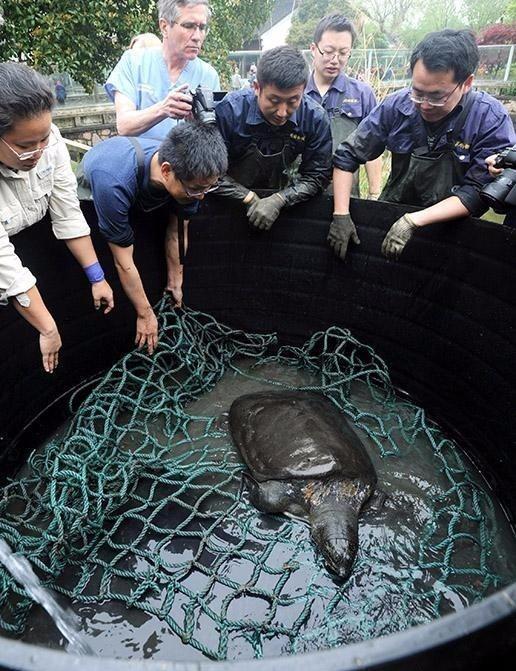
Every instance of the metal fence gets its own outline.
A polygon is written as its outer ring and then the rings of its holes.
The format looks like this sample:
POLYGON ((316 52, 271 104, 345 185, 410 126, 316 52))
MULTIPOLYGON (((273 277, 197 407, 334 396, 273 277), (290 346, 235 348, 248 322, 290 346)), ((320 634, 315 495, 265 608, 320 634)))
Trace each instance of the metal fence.
MULTIPOLYGON (((409 84, 410 78, 409 66, 411 49, 399 48, 387 49, 354 49, 351 56, 346 70, 351 76, 388 88, 399 88, 409 84)), ((503 86, 507 86, 516 81, 516 63, 514 57, 515 45, 487 45, 479 46, 480 60, 476 75, 476 84, 482 88, 499 88, 503 86)), ((257 63, 263 52, 259 51, 234 51, 229 53, 229 60, 238 65, 241 76, 245 78, 251 65, 257 63)), ((303 54, 310 65, 312 58, 310 50, 304 50, 303 54)))

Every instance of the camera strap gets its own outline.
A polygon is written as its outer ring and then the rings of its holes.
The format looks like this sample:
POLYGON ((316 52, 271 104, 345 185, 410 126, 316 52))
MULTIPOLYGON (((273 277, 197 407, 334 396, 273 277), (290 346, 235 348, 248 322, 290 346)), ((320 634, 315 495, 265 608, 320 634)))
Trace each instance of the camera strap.
POLYGON ((471 90, 466 96, 463 105, 463 107, 460 113, 456 118, 454 122, 453 128, 449 132, 448 141, 454 144, 459 137, 463 129, 471 108, 478 95, 476 91, 471 90))
MULTIPOLYGON (((430 135, 428 132, 429 127, 426 123, 427 133, 427 147, 429 151, 434 151, 442 137, 446 134, 446 147, 439 148, 439 152, 447 148, 452 149, 461 133, 472 106, 477 97, 477 91, 470 91, 463 99, 462 109, 458 115, 452 120, 446 118, 436 129, 434 126, 434 132, 430 135)), ((418 153, 424 153, 426 149, 418 148, 418 153)))

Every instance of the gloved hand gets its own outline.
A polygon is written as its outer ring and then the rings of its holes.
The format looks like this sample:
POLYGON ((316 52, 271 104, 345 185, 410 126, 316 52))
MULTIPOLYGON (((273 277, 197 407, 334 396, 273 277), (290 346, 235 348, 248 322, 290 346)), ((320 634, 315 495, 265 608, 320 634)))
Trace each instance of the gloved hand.
POLYGON ((355 226, 349 214, 342 215, 334 214, 333 219, 330 225, 329 233, 327 239, 330 245, 341 260, 345 259, 350 237, 357 246, 360 242, 355 226))
POLYGON ((384 255, 388 258, 397 260, 413 233, 417 226, 410 214, 405 214, 392 225, 383 241, 381 250, 384 255))
POLYGON ((279 215, 281 210, 284 205, 284 201, 282 197, 278 192, 268 197, 260 199, 249 206, 247 212, 250 223, 256 228, 263 230, 269 230, 279 215))

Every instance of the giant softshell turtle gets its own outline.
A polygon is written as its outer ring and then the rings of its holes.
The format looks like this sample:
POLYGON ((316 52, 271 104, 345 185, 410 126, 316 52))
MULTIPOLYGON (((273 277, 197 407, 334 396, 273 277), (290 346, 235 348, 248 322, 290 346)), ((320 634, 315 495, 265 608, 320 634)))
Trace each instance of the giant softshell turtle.
POLYGON ((361 441, 344 415, 323 394, 295 391, 269 391, 242 395, 232 403, 229 413, 229 426, 232 437, 250 471, 248 477, 251 503, 263 513, 288 513, 306 518, 310 522, 312 538, 321 551, 327 566, 341 578, 347 578, 351 571, 358 547, 358 517, 362 508, 374 492, 377 480, 375 470, 361 441))

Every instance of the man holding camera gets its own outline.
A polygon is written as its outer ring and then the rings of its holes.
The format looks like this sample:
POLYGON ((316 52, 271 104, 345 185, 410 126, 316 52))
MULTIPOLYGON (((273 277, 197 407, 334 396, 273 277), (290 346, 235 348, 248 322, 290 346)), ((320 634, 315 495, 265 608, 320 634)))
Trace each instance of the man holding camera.
POLYGON ((207 0, 158 0, 159 27, 163 38, 163 48, 128 49, 110 74, 105 86, 108 95, 115 103, 117 130, 120 135, 138 136, 162 140, 179 119, 184 119, 190 116, 192 109, 192 98, 189 92, 200 86, 212 90, 220 90, 219 76, 213 67, 198 57, 209 28, 211 11, 207 0))
POLYGON ((380 156, 386 147, 392 154, 391 174, 379 200, 418 206, 425 208, 403 216, 392 225, 382 244, 382 253, 389 258, 397 259, 416 230, 421 226, 483 213, 486 208, 478 193, 490 178, 485 168, 485 158, 516 142, 512 121, 501 103, 485 92, 472 90, 474 72, 478 64, 479 54, 473 33, 468 30, 444 30, 429 34, 417 45, 411 56, 412 85, 387 97, 359 125, 355 132, 339 146, 334 156, 334 192, 335 202, 332 226, 339 226, 349 237, 357 234, 349 212, 349 200, 353 173, 360 164, 380 156))
POLYGON ((217 195, 241 201, 246 207, 250 223, 257 229, 269 230, 279 215, 282 208, 309 199, 327 186, 331 172, 331 143, 330 122, 323 108, 303 93, 308 77, 308 68, 300 51, 286 45, 265 51, 258 64, 257 79, 252 88, 229 93, 215 108, 217 123, 228 149, 229 163, 228 173, 217 190, 217 195), (272 195, 261 199, 252 189, 270 189, 276 192, 272 195), (301 159, 298 172, 293 178, 290 173, 297 156, 301 159))
POLYGON ((133 260, 134 236, 130 215, 134 206, 148 213, 167 204, 170 214, 165 243, 167 267, 167 291, 171 293, 177 306, 181 304, 183 273, 177 230, 177 217, 193 214, 206 193, 216 188, 219 178, 227 171, 227 153, 225 145, 215 125, 196 122, 185 122, 174 127, 162 142, 147 138, 115 137, 99 143, 86 153, 84 161, 84 173, 92 192, 100 230, 109 243, 122 287, 135 308, 137 315, 135 343, 140 347, 146 346, 150 355, 155 350, 158 337, 157 319, 147 297, 137 268, 133 260))

